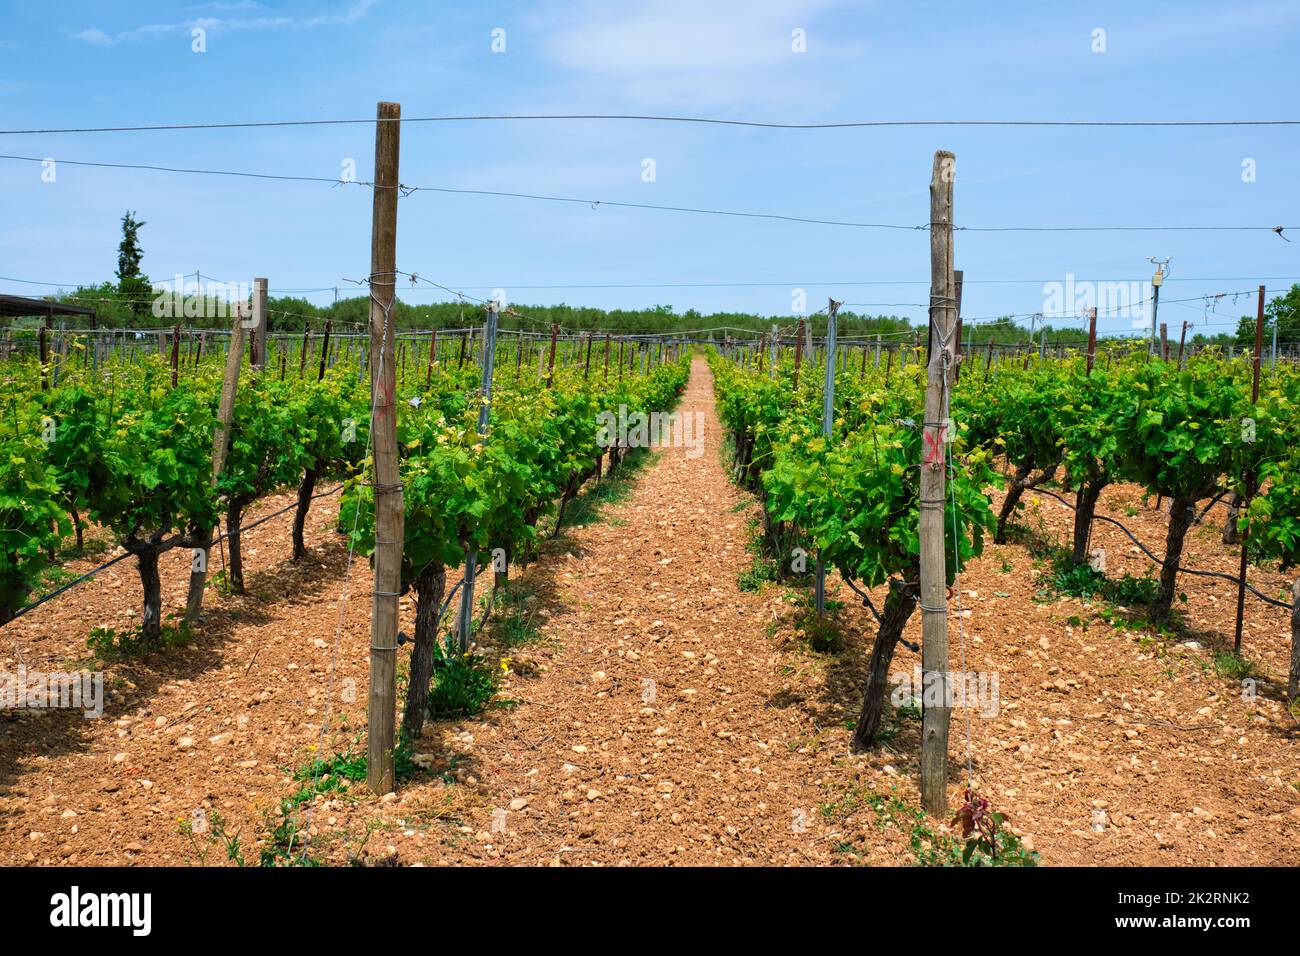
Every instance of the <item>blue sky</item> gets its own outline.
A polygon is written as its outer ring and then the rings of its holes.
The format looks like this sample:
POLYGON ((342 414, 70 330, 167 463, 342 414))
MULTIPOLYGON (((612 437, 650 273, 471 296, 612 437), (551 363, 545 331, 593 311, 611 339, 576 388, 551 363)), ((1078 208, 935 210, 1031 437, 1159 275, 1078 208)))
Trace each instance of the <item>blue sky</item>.
MULTIPOLYGON (((267 2, 4 4, 0 52, 0 128, 369 117, 380 99, 398 100, 405 116, 489 113, 659 113, 802 122, 878 119, 1300 119, 1300 4, 849 3, 800 0, 418 4, 387 0, 267 2), (194 26, 206 29, 206 53, 191 51, 194 26), (791 50, 795 29, 806 31, 806 53, 791 50), (495 29, 505 30, 505 52, 492 51, 495 29), (1096 29, 1105 30, 1105 52, 1094 52, 1096 29)), ((1148 279, 1147 256, 1173 257, 1165 301, 1300 282, 1300 128, 897 128, 801 131, 586 121, 410 124, 403 128, 401 178, 406 183, 889 223, 926 222, 931 154, 944 147, 956 152, 955 220, 964 225, 1296 225, 1292 244, 1268 232, 958 233, 957 260, 967 279, 963 314, 974 317, 1043 310, 1045 281, 1148 279), (1243 183, 1243 160, 1254 160, 1256 181, 1243 183), (655 161, 655 181, 642 181, 646 158, 655 161)), ((419 192, 400 201, 398 267, 479 296, 501 287, 511 302, 636 307, 657 304, 790 315, 793 288, 803 287, 814 310, 830 295, 852 303, 921 303, 929 290, 926 233, 885 231, 419 192)), ((370 196, 365 188, 58 166, 55 183, 42 182, 40 164, 0 160, 0 275, 59 284, 111 278, 123 210, 144 218, 145 271, 156 280, 194 271, 232 282, 265 274, 274 290, 341 286, 368 271, 370 196)), ((14 155, 337 177, 350 157, 363 181, 372 174, 373 129, 353 126, 0 136, 0 152, 14 155)), ((1199 301, 1161 307, 1163 321, 1204 323, 1207 308, 1199 301)), ((1254 307, 1223 300, 1208 321, 1222 323, 1254 307)), ((0 291, 30 294, 55 290, 0 279, 0 291)), ((858 311, 923 316, 922 307, 862 307, 858 311)), ((1102 318, 1102 332, 1128 332, 1131 320, 1102 318)), ((425 288, 403 298, 430 302, 436 290, 425 288)))

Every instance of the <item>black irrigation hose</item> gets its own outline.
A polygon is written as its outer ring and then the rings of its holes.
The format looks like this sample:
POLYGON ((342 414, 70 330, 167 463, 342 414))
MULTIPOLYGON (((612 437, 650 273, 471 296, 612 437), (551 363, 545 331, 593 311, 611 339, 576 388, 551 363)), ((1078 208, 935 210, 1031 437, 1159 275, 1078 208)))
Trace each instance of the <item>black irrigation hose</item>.
POLYGON ((869 609, 878 624, 882 623, 880 614, 874 606, 869 595, 857 587, 852 580, 844 577, 845 583, 863 600, 863 605, 869 609))
MULTIPOLYGON (((14 614, 9 623, 49 601, 75 586, 95 576, 101 572, 135 554, 131 551, 127 551, 65 584, 37 600, 26 605, 14 614)), ((290 505, 239 528, 240 533, 256 527, 297 507, 299 503, 296 501, 290 505)), ((314 500, 335 494, 345 486, 341 483, 333 489, 313 495, 310 500, 314 500)), ((231 531, 227 530, 210 541, 209 548, 229 538, 231 531)))
MULTIPOLYGON (((1245 588, 1261 600, 1270 605, 1288 610, 1292 610, 1292 605, 1265 595, 1247 582, 1243 582, 1238 578, 1222 572, 1201 570, 1180 566, 1178 571, 1189 575, 1222 579, 1239 586, 1244 583, 1245 588)), ((1163 567, 1167 564, 1163 559, 1157 557, 1122 524, 1118 520, 1099 514, 1094 514, 1094 520, 1102 521, 1115 525, 1155 563, 1163 567)), ((1047 494, 1073 510, 1078 511, 1076 507, 1061 496, 1045 488, 1039 487, 1034 489, 1035 493, 1047 494)))
MULTIPOLYGON (((869 594, 859 589, 851 579, 844 578, 846 584, 857 594, 862 598, 863 605, 869 609, 878 624, 883 624, 881 617, 871 600, 869 594)), ((920 653, 920 645, 908 641, 900 636, 898 641, 914 653, 920 653)))
POLYGON ((26 605, 15 613, 8 623, 13 621, 80 583, 96 575, 102 571, 129 557, 133 556, 133 552, 127 551, 84 574, 61 586, 38 600, 26 605))

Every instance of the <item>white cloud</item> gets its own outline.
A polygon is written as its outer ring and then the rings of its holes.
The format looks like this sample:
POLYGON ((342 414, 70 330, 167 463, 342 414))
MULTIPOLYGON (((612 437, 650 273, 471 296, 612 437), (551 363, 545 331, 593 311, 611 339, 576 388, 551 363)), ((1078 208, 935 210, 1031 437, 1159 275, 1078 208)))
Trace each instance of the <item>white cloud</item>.
MULTIPOLYGON (((379 0, 356 0, 348 8, 336 13, 320 14, 308 17, 272 16, 233 18, 214 16, 200 17, 180 22, 147 24, 110 35, 99 28, 88 28, 74 34, 74 38, 93 45, 108 46, 179 32, 187 32, 196 27, 200 27, 211 32, 247 30, 304 29, 334 25, 347 25, 365 18, 379 0)), ((209 4, 209 9, 250 10, 262 8, 256 3, 209 4)))
POLYGON ((101 30, 97 28, 91 28, 82 31, 76 34, 75 38, 91 44, 104 46, 111 45, 113 41, 110 37, 101 30))
POLYGON ((837 4, 838 0, 754 0, 744 3, 691 0, 661 0, 635 9, 589 2, 577 7, 554 8, 538 18, 544 53, 561 67, 614 86, 632 100, 645 103, 746 104, 785 102, 807 94, 810 68, 856 51, 843 43, 828 29, 820 31, 814 22, 818 14, 837 4), (808 53, 792 51, 792 31, 804 29, 808 53))

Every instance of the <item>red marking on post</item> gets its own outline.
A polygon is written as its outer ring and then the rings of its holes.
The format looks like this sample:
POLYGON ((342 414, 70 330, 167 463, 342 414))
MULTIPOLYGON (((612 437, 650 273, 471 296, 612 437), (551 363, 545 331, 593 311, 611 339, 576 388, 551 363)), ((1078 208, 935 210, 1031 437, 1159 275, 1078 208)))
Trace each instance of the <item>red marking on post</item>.
POLYGON ((943 446, 947 424, 936 425, 937 432, 923 431, 926 447, 925 464, 937 468, 943 459, 943 446))

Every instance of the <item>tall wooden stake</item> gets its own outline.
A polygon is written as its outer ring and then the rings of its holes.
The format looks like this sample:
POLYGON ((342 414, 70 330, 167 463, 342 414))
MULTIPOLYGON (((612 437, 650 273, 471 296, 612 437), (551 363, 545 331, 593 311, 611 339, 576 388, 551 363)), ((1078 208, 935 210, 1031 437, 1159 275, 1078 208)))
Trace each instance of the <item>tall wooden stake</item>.
MULTIPOLYGON (((213 439, 211 484, 215 485, 224 468, 224 461, 228 451, 238 379, 243 356, 245 331, 252 322, 236 309, 230 336, 230 346, 227 356, 213 439)), ((197 530, 187 597, 187 606, 184 620, 191 624, 196 622, 201 611, 213 528, 197 530)))
POLYGON ((804 340, 805 323, 802 318, 798 320, 798 327, 796 333, 795 351, 792 384, 792 390, 797 392, 798 386, 799 375, 804 349, 804 340))
POLYGON ((962 341, 963 325, 961 311, 963 284, 963 270, 954 270, 956 322, 956 329, 953 348, 953 382, 959 381, 963 350, 962 341))
POLYGON ((327 319, 325 325, 322 342, 318 374, 318 381, 323 380, 327 367, 327 361, 329 353, 331 331, 332 329, 332 321, 327 319))
POLYGON ((170 366, 171 364, 171 383, 173 388, 177 386, 178 378, 179 350, 180 336, 180 325, 174 325, 172 332, 172 344, 170 366))
POLYGON ((380 101, 377 110, 372 218, 372 246, 370 276, 370 314, 371 424, 375 518, 374 578, 371 621, 367 785, 372 792, 383 795, 395 789, 394 767, 398 604, 404 534, 404 513, 397 452, 395 392, 396 388, 395 333, 390 313, 394 303, 400 135, 400 104, 380 101))
POLYGON ((549 390, 552 387, 556 352, 557 340, 559 327, 557 323, 553 323, 551 329, 551 337, 547 367, 546 386, 549 390))
POLYGON ((954 154, 939 150, 934 157, 930 194, 931 283, 930 320, 935 335, 927 372, 919 494, 920 596, 923 641, 922 656, 924 698, 933 700, 932 687, 939 691, 939 706, 926 705, 923 710, 921 752, 921 796, 923 808, 933 815, 943 815, 947 809, 947 765, 950 712, 946 602, 945 513, 946 390, 952 379, 952 336, 955 331, 956 311, 952 239, 954 154))
MULTIPOLYGON (((1095 360, 1097 309, 1094 307, 1090 309, 1086 364, 1087 368, 1087 374, 1090 375, 1093 369, 1095 360)), ((990 347, 992 343, 990 339, 990 347)))
POLYGON ((251 366, 259 372, 265 368, 267 357, 266 339, 267 335, 267 313, 268 291, 266 278, 254 278, 252 297, 253 320, 250 332, 250 348, 251 366))

